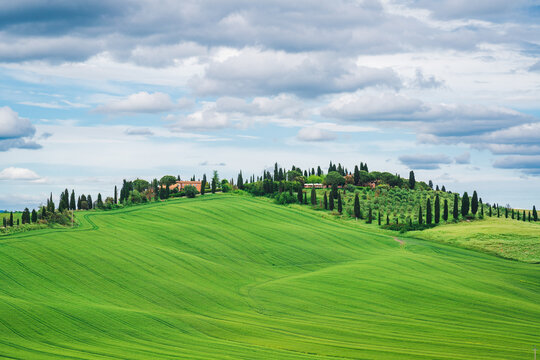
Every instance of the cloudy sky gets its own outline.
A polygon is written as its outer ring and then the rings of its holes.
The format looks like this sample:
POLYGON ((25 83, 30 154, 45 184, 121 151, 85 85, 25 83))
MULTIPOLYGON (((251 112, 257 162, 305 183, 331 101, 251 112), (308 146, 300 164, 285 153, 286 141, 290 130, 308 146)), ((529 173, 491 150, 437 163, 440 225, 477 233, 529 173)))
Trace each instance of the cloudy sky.
POLYGON ((326 167, 330 161, 339 162, 352 169, 356 163, 367 162, 371 170, 388 171, 406 176, 414 168, 417 179, 428 180, 458 192, 477 190, 484 201, 529 208, 540 202, 540 1, 529 0, 290 1, 181 1, 119 0, 115 1, 22 0, 0 3, 0 210, 39 206, 50 191, 57 195, 64 187, 85 193, 111 195, 114 184, 120 184, 123 178, 153 178, 168 174, 199 177, 216 169, 228 179, 241 170, 258 175, 276 161, 283 166, 326 167))

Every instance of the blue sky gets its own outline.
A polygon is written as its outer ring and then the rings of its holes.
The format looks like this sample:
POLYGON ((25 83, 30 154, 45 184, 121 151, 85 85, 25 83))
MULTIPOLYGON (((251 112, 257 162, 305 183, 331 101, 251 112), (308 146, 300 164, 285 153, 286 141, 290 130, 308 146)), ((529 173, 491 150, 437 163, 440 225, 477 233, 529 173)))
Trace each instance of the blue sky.
POLYGON ((78 193, 110 195, 114 186, 126 178, 158 178, 166 174, 199 177, 216 169, 224 178, 236 177, 237 171, 259 175, 273 165, 326 168, 330 161, 340 162, 349 168, 366 161, 371 170, 388 171, 406 176, 412 168, 419 178, 459 192, 477 190, 485 202, 529 208, 540 203, 540 1, 335 1, 331 2, 293 1, 98 1, 86 2, 26 0, 0 4, 0 209, 36 208, 52 192, 57 196, 65 187, 78 193))

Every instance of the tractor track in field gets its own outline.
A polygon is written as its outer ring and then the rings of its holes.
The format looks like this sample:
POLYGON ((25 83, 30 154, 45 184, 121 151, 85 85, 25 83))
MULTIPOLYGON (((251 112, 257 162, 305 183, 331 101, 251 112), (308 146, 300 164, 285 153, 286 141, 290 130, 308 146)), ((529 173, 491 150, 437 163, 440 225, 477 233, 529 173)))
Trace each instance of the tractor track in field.
POLYGON ((393 240, 397 242, 402 246, 405 246, 406 245, 405 241, 402 240, 397 238, 398 237, 393 237, 393 240))

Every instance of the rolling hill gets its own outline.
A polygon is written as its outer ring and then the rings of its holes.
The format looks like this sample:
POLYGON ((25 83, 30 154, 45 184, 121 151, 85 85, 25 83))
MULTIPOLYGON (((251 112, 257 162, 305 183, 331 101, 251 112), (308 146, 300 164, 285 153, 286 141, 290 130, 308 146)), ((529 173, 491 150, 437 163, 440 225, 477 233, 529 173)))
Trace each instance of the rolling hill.
POLYGON ((540 342, 540 267, 434 242, 404 237, 397 238, 360 222, 331 220, 316 211, 276 205, 264 199, 224 194, 154 203, 115 211, 78 213, 79 227, 75 229, 47 229, 11 235, 0 239, 0 355, 6 358, 139 359, 454 359, 523 359, 532 355, 532 346, 540 342))

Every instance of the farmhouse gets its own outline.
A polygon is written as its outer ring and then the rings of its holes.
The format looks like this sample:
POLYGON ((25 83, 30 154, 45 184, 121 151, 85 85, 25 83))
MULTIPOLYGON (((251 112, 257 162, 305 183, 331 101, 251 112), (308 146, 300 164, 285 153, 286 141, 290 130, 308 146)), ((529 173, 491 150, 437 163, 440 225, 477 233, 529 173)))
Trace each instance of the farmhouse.
POLYGON ((319 183, 314 183, 310 184, 304 184, 304 188, 313 188, 320 189, 324 187, 324 185, 319 183))
POLYGON ((169 189, 172 190, 177 188, 179 191, 183 189, 184 189, 184 187, 189 185, 194 186, 200 193, 201 189, 202 183, 201 181, 177 181, 176 183, 169 186, 169 189))

